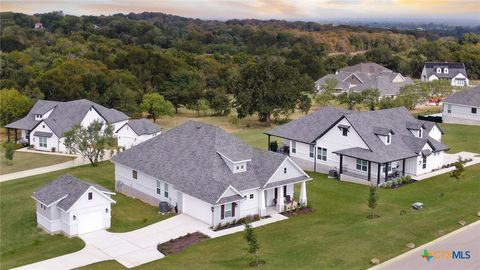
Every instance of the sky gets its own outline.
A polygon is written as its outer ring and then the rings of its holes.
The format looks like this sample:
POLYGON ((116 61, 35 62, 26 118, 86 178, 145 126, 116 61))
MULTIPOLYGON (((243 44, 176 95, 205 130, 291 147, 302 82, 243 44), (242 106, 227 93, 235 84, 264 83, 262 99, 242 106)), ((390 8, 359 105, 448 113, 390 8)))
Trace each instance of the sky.
POLYGON ((10 0, 0 0, 0 11, 14 11, 28 14, 41 13, 57 10, 62 10, 65 14, 80 15, 108 15, 118 13, 141 12, 145 11, 152 12, 160 12, 189 17, 207 19, 218 19, 222 20, 235 18, 242 19, 246 18, 267 19, 303 20, 316 21, 342 19, 372 19, 379 18, 383 19, 422 20, 480 20, 480 0, 136 0, 48 0, 30 0, 26 1, 10 0))

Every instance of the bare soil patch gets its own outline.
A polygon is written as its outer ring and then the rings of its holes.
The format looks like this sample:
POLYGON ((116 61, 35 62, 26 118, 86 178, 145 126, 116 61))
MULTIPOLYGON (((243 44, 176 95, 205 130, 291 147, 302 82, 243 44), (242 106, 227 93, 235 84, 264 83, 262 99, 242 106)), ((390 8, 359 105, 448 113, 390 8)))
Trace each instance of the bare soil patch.
POLYGON ((185 235, 175 239, 171 239, 170 241, 164 243, 158 244, 157 248, 159 252, 160 252, 165 255, 165 256, 182 252, 185 249, 190 246, 209 238, 208 236, 203 234, 199 232, 195 232, 195 233, 185 235))

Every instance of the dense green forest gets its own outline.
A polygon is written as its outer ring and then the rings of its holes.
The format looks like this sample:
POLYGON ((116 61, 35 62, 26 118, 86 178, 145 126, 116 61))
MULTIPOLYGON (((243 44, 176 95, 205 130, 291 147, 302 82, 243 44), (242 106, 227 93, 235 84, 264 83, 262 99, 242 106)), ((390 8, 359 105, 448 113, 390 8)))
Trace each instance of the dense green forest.
POLYGON ((464 61, 471 79, 480 79, 480 36, 477 28, 460 28, 450 38, 436 32, 391 30, 345 25, 336 26, 307 22, 244 20, 214 21, 193 19, 159 13, 121 14, 110 16, 71 16, 56 12, 32 15, 4 12, 1 15, 1 58, 0 89, 13 88, 33 99, 43 98, 61 101, 84 98, 133 114, 137 113, 144 94, 158 92, 173 104, 175 108, 182 106, 198 110, 199 106, 207 105, 217 114, 224 114, 229 111, 232 95, 238 95, 238 85, 246 85, 239 81, 245 68, 268 56, 277 59, 286 66, 282 71, 288 70, 310 82, 341 67, 365 61, 372 61, 409 76, 418 77, 425 61, 464 61), (45 29, 33 29, 36 22, 41 22, 45 29))

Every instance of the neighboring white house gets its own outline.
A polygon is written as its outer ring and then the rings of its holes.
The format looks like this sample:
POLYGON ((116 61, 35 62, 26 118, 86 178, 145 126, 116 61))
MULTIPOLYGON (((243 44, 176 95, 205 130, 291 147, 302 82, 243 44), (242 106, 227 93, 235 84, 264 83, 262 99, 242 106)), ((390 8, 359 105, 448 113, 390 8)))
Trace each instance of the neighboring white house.
POLYGON ((160 201, 166 201, 181 213, 185 213, 214 227, 226 223, 248 216, 258 215, 263 216, 267 215, 267 207, 272 211, 283 212, 286 207, 294 206, 294 184, 300 184, 299 204, 307 204, 306 182, 312 179, 286 155, 256 149, 249 146, 239 139, 216 127, 201 123, 190 121, 149 140, 148 140, 114 156, 116 191, 138 198, 150 204, 158 205, 160 201))
POLYGON ((154 123, 146 119, 137 119, 133 120, 130 120, 118 129, 116 133, 118 141, 118 146, 123 147, 127 149, 138 144, 154 137, 161 134, 160 127, 154 123))
POLYGON ((422 70, 421 77, 421 81, 425 82, 428 81, 432 81, 441 79, 450 81, 451 86, 469 86, 469 81, 466 69, 464 63, 446 62, 426 62, 422 70))
POLYGON ((399 91, 403 86, 414 83, 410 77, 406 77, 402 75, 375 63, 362 63, 355 65, 342 68, 336 71, 335 74, 328 74, 315 82, 315 86, 318 92, 323 91, 322 86, 329 80, 335 80, 337 83, 335 87, 336 93, 351 92, 361 92, 368 89, 378 89, 380 93, 380 97, 393 97, 397 96, 399 91))
POLYGON ((37 225, 51 234, 58 233, 62 233, 68 236, 73 236, 90 232, 109 228, 111 223, 111 204, 116 202, 110 198, 114 193, 97 184, 88 183, 70 175, 66 174, 38 189, 34 193, 32 197, 36 202, 37 225))
POLYGON ((325 173, 335 169, 340 175, 340 179, 366 183, 370 182, 378 185, 387 180, 404 175, 409 175, 413 177, 429 172, 440 167, 444 164, 444 151, 448 148, 440 142, 441 140, 442 132, 433 122, 421 121, 414 118, 404 107, 377 111, 363 112, 351 111, 334 108, 324 108, 303 118, 293 121, 267 132, 270 142, 270 135, 284 139, 284 144, 288 147, 290 156, 299 166, 325 173))
MULTIPOLYGON (((120 111, 114 109, 110 109, 85 99, 81 99, 67 102, 62 102, 41 100, 37 101, 28 114, 23 118, 5 126, 9 134, 11 129, 15 129, 15 141, 31 145, 37 150, 65 152, 64 137, 64 133, 79 124, 85 127, 92 123, 95 120, 110 124, 114 126, 114 131, 116 131, 128 121, 128 116, 120 111), (20 138, 17 138, 17 131, 20 131, 20 138)), ((10 133, 8 137, 10 140, 10 133)))
POLYGON ((459 92, 456 93, 443 100, 443 105, 442 120, 444 123, 465 124, 476 125, 480 125, 480 85, 472 89, 459 92))

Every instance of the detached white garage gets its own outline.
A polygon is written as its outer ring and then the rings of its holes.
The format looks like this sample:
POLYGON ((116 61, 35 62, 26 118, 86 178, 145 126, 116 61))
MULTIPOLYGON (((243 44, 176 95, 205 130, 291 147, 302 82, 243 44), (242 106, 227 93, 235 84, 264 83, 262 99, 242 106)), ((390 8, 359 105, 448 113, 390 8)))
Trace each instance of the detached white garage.
POLYGON ((50 233, 63 233, 69 236, 73 236, 99 230, 110 228, 111 212, 111 204, 116 202, 110 198, 114 193, 99 185, 89 183, 67 174, 66 174, 35 191, 32 198, 36 200, 36 206, 37 222, 38 226, 50 233))
POLYGON ((123 147, 127 149, 161 134, 160 126, 146 119, 136 119, 134 120, 130 120, 122 126, 116 131, 118 142, 118 146, 123 147))

